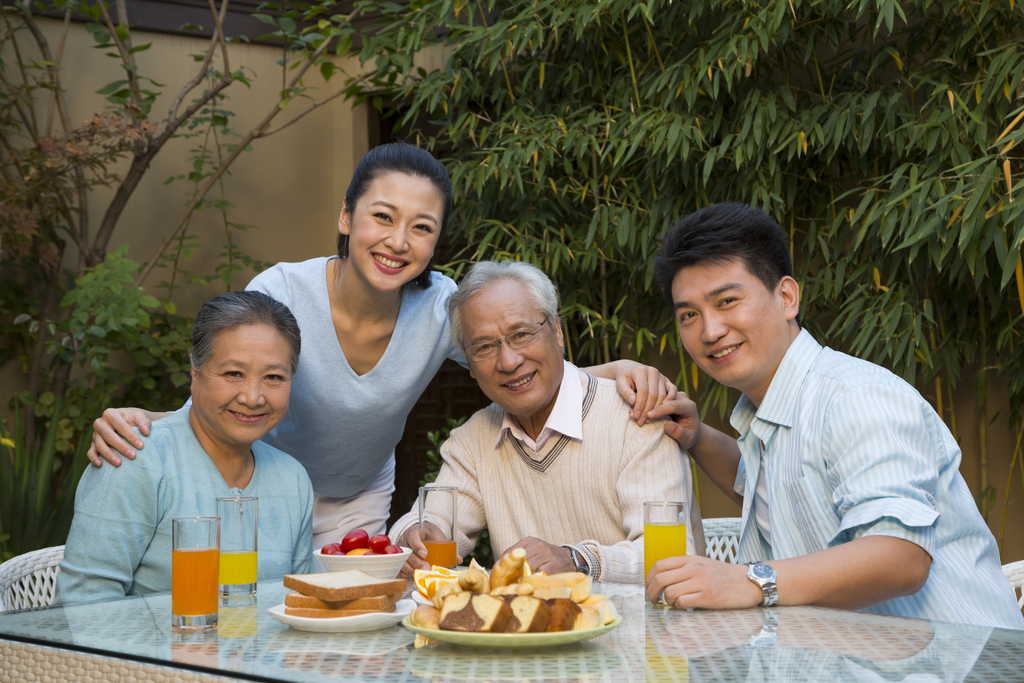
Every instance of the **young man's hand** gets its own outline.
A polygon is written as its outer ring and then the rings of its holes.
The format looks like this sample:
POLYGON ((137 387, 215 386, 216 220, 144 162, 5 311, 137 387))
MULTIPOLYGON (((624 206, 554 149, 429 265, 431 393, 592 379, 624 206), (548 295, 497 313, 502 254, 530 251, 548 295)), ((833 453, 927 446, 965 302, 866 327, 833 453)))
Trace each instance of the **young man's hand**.
POLYGON ((647 417, 651 420, 666 416, 670 418, 665 424, 665 432, 678 442, 683 449, 690 449, 698 442, 702 435, 702 425, 696 404, 684 393, 678 392, 674 399, 666 401, 659 406, 647 412, 647 417))
POLYGON ((747 577, 747 566, 726 563, 699 556, 690 555, 667 558, 656 562, 646 580, 646 594, 651 603, 656 603, 663 592, 668 604, 679 609, 698 607, 709 609, 732 609, 753 607, 763 604, 763 591, 747 577))

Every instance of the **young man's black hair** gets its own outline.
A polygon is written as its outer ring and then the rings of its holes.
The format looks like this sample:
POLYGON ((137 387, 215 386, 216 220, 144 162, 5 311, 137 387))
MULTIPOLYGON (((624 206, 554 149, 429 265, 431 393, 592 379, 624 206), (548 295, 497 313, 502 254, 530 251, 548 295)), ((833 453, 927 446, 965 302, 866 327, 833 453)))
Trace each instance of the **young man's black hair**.
POLYGON ((789 242, 781 227, 776 221, 759 209, 737 203, 725 203, 709 206, 681 218, 664 234, 662 250, 656 258, 655 279, 669 305, 673 305, 671 287, 676 274, 683 268, 703 262, 743 261, 748 271, 762 282, 770 292, 774 290, 783 276, 793 276, 789 242))

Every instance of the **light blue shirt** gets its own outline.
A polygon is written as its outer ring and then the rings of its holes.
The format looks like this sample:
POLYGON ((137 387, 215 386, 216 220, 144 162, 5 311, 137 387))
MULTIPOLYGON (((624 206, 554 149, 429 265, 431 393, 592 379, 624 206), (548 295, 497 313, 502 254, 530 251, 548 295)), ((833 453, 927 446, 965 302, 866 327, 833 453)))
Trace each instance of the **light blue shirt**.
POLYGON ((252 446, 256 465, 251 480, 244 489, 229 487, 191 429, 187 410, 183 410, 153 423, 149 437, 144 437, 145 457, 124 461, 121 466, 87 467, 76 492, 75 513, 57 580, 55 602, 66 603, 167 591, 171 590, 172 518, 217 515, 217 497, 245 496, 258 497, 258 580, 279 578, 288 573, 312 573, 312 487, 302 467, 291 457, 259 441, 252 446))
POLYGON ((730 419, 739 434, 741 457, 734 489, 744 497, 739 548, 739 562, 798 557, 869 535, 886 535, 912 541, 933 558, 929 578, 920 592, 873 606, 866 611, 944 621, 1024 630, 1024 620, 1001 569, 997 546, 959 472, 961 452, 945 424, 914 388, 880 366, 820 346, 806 331, 801 331, 786 353, 759 408, 743 395, 730 419), (758 530, 753 508, 757 505, 754 489, 762 466, 766 468, 771 536, 770 545, 758 530))
POLYGON ((304 466, 317 494, 334 498, 345 498, 357 495, 373 482, 393 457, 395 447, 402 437, 409 412, 446 358, 466 365, 461 351, 453 345, 447 313, 447 301, 457 288, 453 281, 439 273, 431 272, 431 286, 425 290, 412 282, 403 288, 401 305, 394 330, 384 354, 371 370, 360 376, 350 366, 341 347, 333 321, 327 282, 327 263, 332 259, 324 257, 297 263, 280 263, 253 278, 246 289, 261 291, 288 306, 297 319, 302 335, 302 354, 293 380, 290 407, 283 421, 262 440, 292 456, 304 466))

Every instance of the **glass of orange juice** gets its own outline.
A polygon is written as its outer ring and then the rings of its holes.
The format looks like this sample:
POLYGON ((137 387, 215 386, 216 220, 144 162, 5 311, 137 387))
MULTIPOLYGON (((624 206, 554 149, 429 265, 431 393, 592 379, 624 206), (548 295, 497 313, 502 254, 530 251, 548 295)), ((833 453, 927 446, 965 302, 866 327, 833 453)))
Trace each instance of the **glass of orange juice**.
MULTIPOLYGON (((686 555, 687 525, 686 527, 687 512, 685 503, 673 501, 653 501, 644 503, 644 550, 645 578, 649 575, 654 564, 663 558, 686 555)), ((659 603, 664 604, 663 595, 659 603)))
POLYGON ((226 497, 217 499, 217 508, 221 523, 219 578, 219 595, 228 597, 241 596, 250 596, 256 594, 257 569, 258 499, 254 497, 226 497))
POLYGON ((455 539, 455 520, 457 488, 450 486, 428 485, 419 488, 419 523, 422 535, 427 536, 425 523, 431 522, 439 528, 443 538, 433 538, 423 541, 427 551, 426 561, 429 565, 453 568, 457 565, 457 543, 455 539), (429 508, 429 515, 424 514, 429 508))
POLYGON ((218 588, 220 521, 219 517, 191 517, 172 519, 172 627, 181 630, 202 630, 216 627, 218 619, 218 588))

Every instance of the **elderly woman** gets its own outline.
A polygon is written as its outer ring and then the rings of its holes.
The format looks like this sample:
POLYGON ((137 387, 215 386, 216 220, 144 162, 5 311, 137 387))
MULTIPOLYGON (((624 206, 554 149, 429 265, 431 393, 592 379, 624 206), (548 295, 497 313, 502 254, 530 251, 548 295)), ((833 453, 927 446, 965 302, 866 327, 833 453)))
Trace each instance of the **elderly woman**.
POLYGON ((172 517, 216 516, 217 497, 248 496, 259 498, 258 579, 312 571, 311 541, 313 490, 303 467, 289 456, 259 440, 280 422, 288 410, 291 382, 298 364, 301 337, 296 319, 285 305, 260 292, 242 291, 218 296, 202 306, 194 321, 191 360, 191 405, 154 424, 144 443, 157 457, 141 459, 131 467, 87 469, 77 491, 75 513, 57 583, 56 601, 71 602, 171 590, 172 517))

